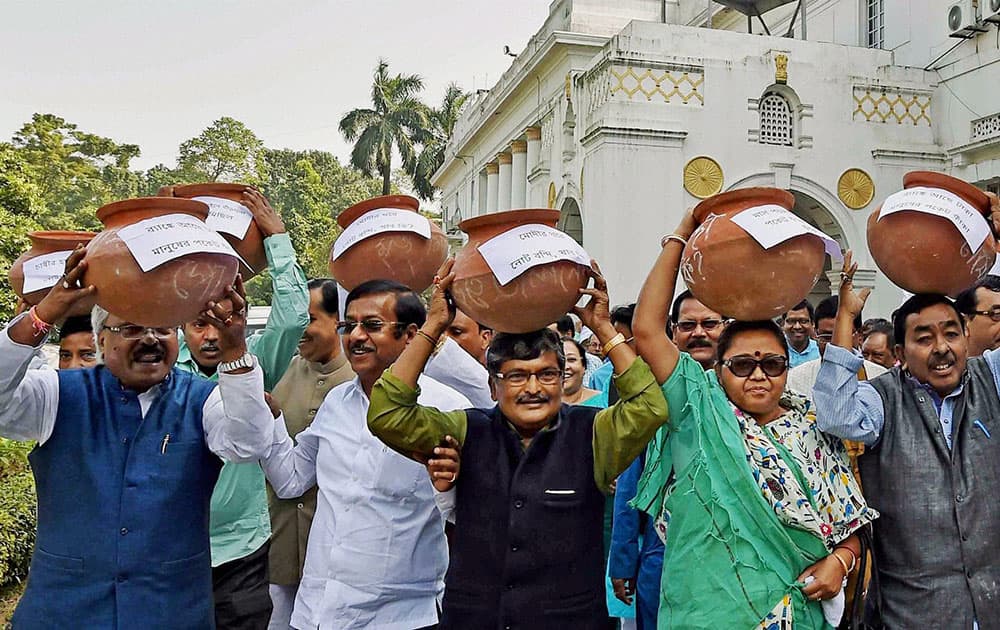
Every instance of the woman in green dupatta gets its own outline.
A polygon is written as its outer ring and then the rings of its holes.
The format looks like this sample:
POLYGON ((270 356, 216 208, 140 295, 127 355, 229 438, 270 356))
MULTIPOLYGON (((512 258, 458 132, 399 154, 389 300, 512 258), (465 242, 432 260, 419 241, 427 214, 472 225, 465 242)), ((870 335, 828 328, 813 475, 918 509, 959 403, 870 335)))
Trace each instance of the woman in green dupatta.
POLYGON ((854 569, 860 547, 855 531, 878 516, 866 504, 852 476, 841 442, 819 431, 805 398, 785 390, 788 361, 787 342, 779 327, 771 321, 731 323, 719 338, 717 367, 707 373, 688 354, 679 352, 665 331, 683 246, 697 225, 689 212, 661 253, 642 289, 632 325, 639 350, 662 386, 671 418, 650 444, 645 468, 634 505, 656 517, 666 544, 658 628, 821 629, 837 624, 843 609, 841 590, 847 574, 854 569))

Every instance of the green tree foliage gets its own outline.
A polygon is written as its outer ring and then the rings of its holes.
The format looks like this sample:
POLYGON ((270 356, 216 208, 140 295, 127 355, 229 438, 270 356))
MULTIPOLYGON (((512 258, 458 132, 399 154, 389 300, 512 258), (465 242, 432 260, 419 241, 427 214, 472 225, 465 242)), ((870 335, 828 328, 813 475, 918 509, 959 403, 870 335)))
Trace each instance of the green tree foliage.
POLYGON ((179 149, 178 167, 173 173, 176 183, 221 182, 235 182, 260 186, 266 179, 266 165, 263 142, 243 123, 230 117, 222 117, 214 122, 199 135, 182 143, 179 149))
POLYGON ((392 157, 394 149, 400 154, 404 168, 410 173, 414 172, 418 158, 417 142, 428 133, 427 107, 416 97, 423 87, 423 79, 417 75, 389 74, 387 61, 381 58, 374 72, 371 93, 371 107, 355 109, 347 113, 340 121, 340 130, 345 139, 354 144, 350 160, 350 164, 367 176, 382 175, 382 194, 389 194, 391 189, 392 157))
POLYGON ((22 172, 33 186, 37 196, 36 217, 44 229, 100 229, 94 211, 99 207, 114 200, 136 196, 141 179, 139 174, 129 169, 129 162, 140 155, 139 146, 131 144, 120 144, 108 138, 81 131, 75 125, 53 114, 36 114, 14 136, 10 144, 22 165, 22 172))
POLYGON ((18 257, 29 248, 30 242, 27 236, 29 232, 40 229, 39 225, 29 217, 14 213, 0 206, 0 270, 4 271, 0 279, 0 321, 7 322, 14 314, 18 300, 9 283, 7 272, 18 257))
POLYGON ((446 146, 451 137, 463 106, 470 95, 465 92, 454 83, 448 86, 439 108, 428 108, 427 115, 429 125, 419 139, 422 146, 418 159, 410 173, 416 193, 422 198, 427 200, 432 199, 436 191, 431 182, 431 177, 444 163, 446 146))
POLYGON ((15 442, 0 437, 0 588, 19 582, 26 576, 35 539, 36 521, 36 500, 33 480, 27 461, 27 455, 34 444, 15 442))

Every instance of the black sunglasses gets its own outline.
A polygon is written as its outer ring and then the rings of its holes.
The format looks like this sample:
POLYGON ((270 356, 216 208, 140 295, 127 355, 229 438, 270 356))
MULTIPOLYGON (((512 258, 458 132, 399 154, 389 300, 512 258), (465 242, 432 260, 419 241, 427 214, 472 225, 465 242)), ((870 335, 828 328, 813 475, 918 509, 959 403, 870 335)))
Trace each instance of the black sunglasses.
POLYGON ((360 321, 339 321, 336 325, 336 329, 339 334, 346 335, 350 334, 359 324, 366 333, 375 333, 380 331, 386 326, 398 327, 405 324, 401 322, 387 322, 377 319, 367 319, 360 321))
POLYGON ((759 365, 764 374, 770 377, 777 377, 784 373, 788 367, 788 361, 787 357, 779 355, 769 355, 759 360, 749 355, 738 355, 723 361, 723 365, 729 369, 733 375, 743 378, 748 377, 755 371, 759 365))

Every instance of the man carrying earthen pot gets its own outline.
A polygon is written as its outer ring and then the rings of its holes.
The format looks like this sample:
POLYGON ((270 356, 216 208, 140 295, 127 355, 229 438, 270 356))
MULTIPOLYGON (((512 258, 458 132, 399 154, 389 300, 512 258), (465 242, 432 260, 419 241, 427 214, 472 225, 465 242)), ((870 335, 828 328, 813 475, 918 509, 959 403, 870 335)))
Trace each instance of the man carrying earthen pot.
POLYGON ((594 267, 595 288, 580 291, 592 298, 586 307, 574 309, 586 325, 599 336, 614 367, 620 402, 607 409, 562 405, 563 345, 557 333, 548 329, 524 334, 496 334, 488 352, 488 367, 497 404, 491 409, 441 410, 422 402, 421 370, 453 316, 445 294, 454 278, 449 261, 442 269, 426 321, 397 360, 373 386, 368 417, 369 429, 398 453, 420 458, 439 454, 441 440, 451 435, 462 445, 462 469, 455 485, 455 525, 443 603, 441 629, 494 628, 498 627, 604 629, 607 623, 603 541, 604 493, 619 472, 632 461, 667 417, 665 402, 648 367, 617 332, 610 320, 605 282, 594 267))
MULTIPOLYGON (((221 630, 231 629, 266 629, 272 611, 268 575, 268 551, 271 532, 264 476, 257 462, 226 463, 223 467, 211 504, 211 525, 213 585, 217 627, 221 630)), ((273 286, 271 311, 265 328, 247 339, 247 347, 258 359, 263 372, 265 389, 270 392, 281 378, 295 353, 308 319, 309 299, 305 276, 296 262, 294 249, 279 215, 258 191, 248 188, 243 195, 243 204, 250 210, 261 233, 273 286)), ((198 319, 184 325, 176 367, 214 382, 221 357, 219 343, 222 333, 210 320, 198 319)))
POLYGON ((87 265, 82 247, 68 258, 65 275, 40 304, 11 322, 0 335, 0 435, 38 442, 30 457, 38 498, 38 533, 26 590, 13 616, 13 627, 27 630, 60 627, 91 628, 211 628, 214 624, 208 526, 209 500, 221 467, 220 457, 230 461, 253 461, 267 454, 274 422, 264 399, 262 370, 244 343, 245 303, 239 282, 227 292, 233 311, 216 304, 202 316, 219 329, 218 385, 175 369, 178 347, 176 328, 145 328, 95 307, 93 324, 103 365, 92 368, 54 371, 26 369, 35 349, 46 340, 53 322, 61 320, 77 302, 93 297, 94 288, 80 286, 87 265))

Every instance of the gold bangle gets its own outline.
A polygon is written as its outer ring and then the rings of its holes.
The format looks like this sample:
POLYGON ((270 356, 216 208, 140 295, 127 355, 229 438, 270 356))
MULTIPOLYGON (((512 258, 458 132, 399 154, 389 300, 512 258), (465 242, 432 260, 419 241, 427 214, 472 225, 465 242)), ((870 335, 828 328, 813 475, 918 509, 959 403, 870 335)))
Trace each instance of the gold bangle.
POLYGON ((670 240, 674 240, 680 243, 683 247, 687 247, 687 240, 681 236, 675 233, 671 233, 662 237, 660 242, 661 248, 665 247, 670 240))
POLYGON ((830 554, 836 558, 841 565, 844 570, 845 577, 849 575, 853 566, 849 568, 846 562, 839 556, 835 553, 836 549, 830 554))
POLYGON ((622 333, 618 333, 604 345, 602 349, 605 356, 606 356, 616 347, 621 344, 626 343, 626 338, 622 333))
POLYGON ((423 331, 418 329, 417 334, 421 336, 427 340, 431 344, 432 348, 436 348, 439 340, 436 340, 431 336, 427 333, 423 331))

